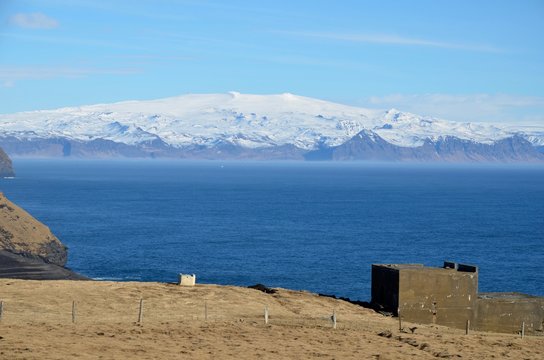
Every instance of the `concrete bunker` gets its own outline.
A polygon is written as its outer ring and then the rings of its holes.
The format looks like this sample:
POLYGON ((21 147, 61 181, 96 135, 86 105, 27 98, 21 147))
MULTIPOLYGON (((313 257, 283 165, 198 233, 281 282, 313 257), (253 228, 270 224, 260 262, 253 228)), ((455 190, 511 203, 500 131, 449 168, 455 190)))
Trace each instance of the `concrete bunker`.
POLYGON ((520 331, 523 322, 527 333, 542 334, 544 323, 544 298, 518 293, 478 293, 478 268, 475 266, 445 261, 443 268, 428 267, 421 264, 372 264, 372 301, 373 306, 398 316, 399 312, 404 320, 421 323, 433 323, 458 328, 464 328, 469 320, 471 329, 483 331, 506 332, 510 333, 520 331))
POLYGON ((185 274, 179 273, 178 276, 178 285, 183 286, 195 286, 196 282, 196 275, 194 274, 185 274))

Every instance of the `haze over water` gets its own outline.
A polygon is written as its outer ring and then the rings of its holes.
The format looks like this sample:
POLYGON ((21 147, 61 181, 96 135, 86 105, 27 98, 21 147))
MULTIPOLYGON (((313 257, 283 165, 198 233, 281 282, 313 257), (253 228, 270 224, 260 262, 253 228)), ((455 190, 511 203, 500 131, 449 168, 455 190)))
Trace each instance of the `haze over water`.
POLYGON ((544 296, 544 238, 544 166, 466 166, 342 163, 135 161, 76 161, 14 160, 17 179, 1 180, 1 189, 9 198, 46 224, 69 248, 69 267, 89 277, 104 279, 159 281, 175 281, 179 272, 196 273, 198 282, 239 285, 265 284, 269 286, 308 290, 366 300, 370 298, 370 264, 375 263, 420 263, 439 266, 446 260, 476 264, 480 269, 480 291, 517 291, 544 296))

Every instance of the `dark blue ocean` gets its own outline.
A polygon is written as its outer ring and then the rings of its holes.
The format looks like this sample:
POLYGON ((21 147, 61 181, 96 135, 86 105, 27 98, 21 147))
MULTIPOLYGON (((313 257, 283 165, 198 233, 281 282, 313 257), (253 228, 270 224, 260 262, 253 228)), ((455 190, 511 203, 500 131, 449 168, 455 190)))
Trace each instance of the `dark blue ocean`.
POLYGON ((198 282, 243 285, 263 283, 269 286, 308 290, 365 300, 370 298, 371 263, 420 263, 439 266, 445 259, 480 266, 480 291, 517 291, 544 296, 544 166, 458 166, 345 163, 302 163, 234 162, 15 160, 16 179, 2 179, 0 188, 9 198, 46 224, 69 248, 69 268, 96 279, 175 281, 179 272, 196 273, 198 282))

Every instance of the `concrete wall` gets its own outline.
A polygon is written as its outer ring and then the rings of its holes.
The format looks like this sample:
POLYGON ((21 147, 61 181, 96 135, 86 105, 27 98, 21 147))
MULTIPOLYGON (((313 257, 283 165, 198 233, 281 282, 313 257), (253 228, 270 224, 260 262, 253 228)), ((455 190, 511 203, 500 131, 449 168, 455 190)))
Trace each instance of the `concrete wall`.
POLYGON ((465 328, 467 319, 473 323, 476 306, 478 282, 478 272, 465 272, 449 269, 421 268, 423 269, 404 269, 400 271, 399 302, 402 319, 422 323, 433 323, 460 328, 465 328))
POLYGON ((372 265, 372 272, 371 303, 382 310, 393 313, 393 314, 397 315, 399 287, 399 271, 400 270, 380 265, 372 265))
POLYGON ((544 299, 521 294, 509 293, 499 293, 497 294, 482 294, 482 297, 477 300, 476 319, 474 326, 475 330, 490 331, 508 333, 517 333, 521 330, 522 322, 525 322, 525 334, 542 334, 544 331, 544 299))

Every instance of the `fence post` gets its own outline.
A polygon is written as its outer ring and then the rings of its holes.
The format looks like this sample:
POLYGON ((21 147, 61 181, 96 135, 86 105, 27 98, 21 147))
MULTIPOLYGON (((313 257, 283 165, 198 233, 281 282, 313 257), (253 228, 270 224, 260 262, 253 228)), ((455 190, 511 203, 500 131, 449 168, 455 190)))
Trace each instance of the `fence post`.
POLYGON ((139 311, 138 320, 138 324, 140 324, 141 325, 143 321, 143 298, 140 299, 139 311))
POLYGON ((397 310, 398 315, 399 329, 399 331, 402 331, 402 322, 400 308, 399 306, 397 310))
POLYGON ((76 322, 76 303, 74 300, 72 303, 72 323, 75 324, 76 322))
POLYGON ((264 309, 264 318, 265 324, 268 324, 269 312, 268 306, 266 305, 264 309))
POLYGON ((336 329, 337 327, 337 320, 336 311, 337 310, 333 309, 332 321, 333 325, 333 329, 336 329))
POLYGON ((522 322, 521 333, 521 337, 523 340, 525 333, 525 322, 522 322))
POLYGON ((469 335, 470 327, 470 320, 467 320, 466 323, 466 335, 469 335))
POLYGON ((0 322, 2 321, 3 313, 3 301, 0 301, 0 322))

